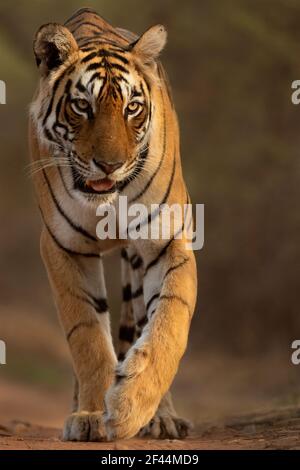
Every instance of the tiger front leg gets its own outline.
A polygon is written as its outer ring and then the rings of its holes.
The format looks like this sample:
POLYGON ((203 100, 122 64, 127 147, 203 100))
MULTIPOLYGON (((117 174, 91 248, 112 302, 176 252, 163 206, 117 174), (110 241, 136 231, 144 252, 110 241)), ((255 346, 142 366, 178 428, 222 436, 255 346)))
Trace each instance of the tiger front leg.
POLYGON ((106 424, 107 434, 110 439, 133 437, 144 426, 149 422, 154 415, 162 398, 168 390, 178 369, 179 362, 186 348, 189 328, 196 300, 196 267, 193 253, 186 250, 184 242, 180 240, 173 240, 150 261, 146 265, 144 276, 144 294, 147 310, 148 322, 144 328, 141 336, 128 352, 124 361, 119 367, 115 382, 108 391, 105 399, 106 405, 106 424))
POLYGON ((102 262, 100 257, 89 258, 75 254, 69 253, 60 247, 45 229, 42 234, 41 241, 41 252, 48 274, 59 315, 71 353, 75 372, 78 382, 78 396, 77 410, 68 417, 65 423, 63 434, 63 440, 86 441, 97 441, 106 439, 105 427, 103 423, 104 397, 107 390, 113 380, 115 368, 117 362, 112 343, 106 299, 102 262))

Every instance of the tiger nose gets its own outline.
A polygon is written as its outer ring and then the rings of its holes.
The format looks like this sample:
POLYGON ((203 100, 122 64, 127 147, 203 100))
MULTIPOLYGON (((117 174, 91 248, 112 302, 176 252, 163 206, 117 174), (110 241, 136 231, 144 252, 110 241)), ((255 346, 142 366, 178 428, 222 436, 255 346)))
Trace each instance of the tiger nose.
POLYGON ((108 175, 111 174, 118 169, 124 164, 124 162, 120 162, 110 163, 104 161, 98 160, 97 161, 94 157, 93 161, 96 166, 101 169, 104 173, 108 175))

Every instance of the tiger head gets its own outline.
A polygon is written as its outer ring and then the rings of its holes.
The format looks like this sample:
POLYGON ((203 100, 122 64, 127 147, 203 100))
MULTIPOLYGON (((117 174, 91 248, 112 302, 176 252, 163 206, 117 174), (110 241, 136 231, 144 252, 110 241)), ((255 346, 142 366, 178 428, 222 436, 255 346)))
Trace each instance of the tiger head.
POLYGON ((147 151, 154 107, 151 88, 158 76, 156 59, 166 43, 166 32, 163 26, 157 25, 148 30, 138 39, 130 44, 119 44, 112 41, 101 41, 99 45, 79 48, 78 44, 69 29, 59 24, 50 23, 41 27, 37 33, 34 42, 34 52, 41 75, 39 90, 32 107, 32 113, 41 142, 52 149, 51 158, 57 158, 58 165, 63 161, 69 168, 68 189, 81 198, 100 201, 112 200, 126 182, 134 177, 147 151))

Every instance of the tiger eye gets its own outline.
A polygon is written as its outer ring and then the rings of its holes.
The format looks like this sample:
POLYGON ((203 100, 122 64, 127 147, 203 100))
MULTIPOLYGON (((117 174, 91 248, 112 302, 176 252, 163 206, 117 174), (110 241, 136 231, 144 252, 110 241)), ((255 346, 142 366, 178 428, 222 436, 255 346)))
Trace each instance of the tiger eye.
POLYGON ((75 99, 73 102, 76 108, 82 111, 84 111, 88 109, 89 107, 89 102, 87 100, 81 99, 75 99))
POLYGON ((142 105, 142 104, 138 102, 131 102, 133 103, 129 103, 126 109, 129 114, 133 114, 134 113, 143 106, 142 105))

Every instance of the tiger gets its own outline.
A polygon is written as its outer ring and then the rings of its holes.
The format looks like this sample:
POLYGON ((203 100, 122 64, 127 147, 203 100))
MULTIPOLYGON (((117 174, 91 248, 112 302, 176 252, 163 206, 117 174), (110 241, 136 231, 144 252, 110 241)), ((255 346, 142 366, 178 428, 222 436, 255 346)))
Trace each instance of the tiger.
MULTIPOLYGON (((147 435, 153 438, 184 438, 190 433, 191 423, 177 415, 172 400, 170 389, 186 347, 197 295, 197 274, 194 251, 187 248, 184 226, 180 228, 181 238, 174 228, 168 239, 99 238, 96 234, 98 207, 118 207, 120 196, 126 196, 129 204, 140 203, 149 209, 149 215, 140 225, 147 225, 154 219, 161 225, 161 211, 151 212, 152 204, 178 204, 182 207, 191 201, 183 178, 180 156, 179 127, 168 78, 159 58, 167 40, 167 30, 161 25, 155 25, 139 36, 125 29, 113 26, 92 9, 84 7, 71 16, 64 24, 48 23, 39 28, 33 42, 33 50, 39 72, 38 86, 30 106, 29 123, 30 168, 42 222, 40 251, 47 273, 57 311, 71 354, 75 380, 73 405, 62 430, 62 439, 68 441, 108 441, 147 435), (117 248, 121 254, 122 297, 118 352, 113 343, 103 265, 104 256, 117 248)), ((189 225, 194 221, 183 219, 189 225)))

